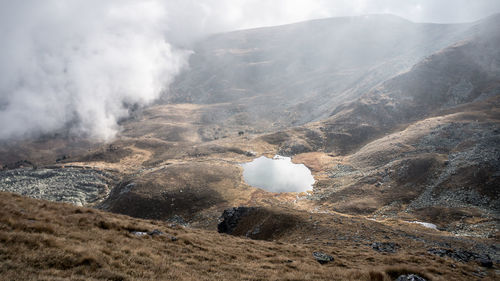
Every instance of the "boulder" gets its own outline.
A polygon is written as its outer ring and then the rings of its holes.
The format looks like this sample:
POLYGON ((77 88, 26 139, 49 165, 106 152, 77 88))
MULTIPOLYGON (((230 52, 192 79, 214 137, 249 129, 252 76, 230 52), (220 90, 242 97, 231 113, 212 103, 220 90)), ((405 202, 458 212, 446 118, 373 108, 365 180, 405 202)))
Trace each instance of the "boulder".
MULTIPOLYGON (((130 233, 134 235, 139 237, 148 236, 161 236, 165 235, 165 233, 157 229, 155 229, 151 231, 130 231, 130 233)), ((177 239, 176 237, 172 236, 168 237, 173 241, 176 241, 177 239)))
POLYGON ((163 235, 165 234, 161 231, 157 229, 155 229, 151 231, 147 233, 147 234, 151 236, 159 235, 163 235))
POLYGON ((321 264, 325 264, 334 261, 334 257, 331 256, 322 252, 313 252, 313 257, 321 264))
POLYGON ((421 277, 418 275, 413 274, 409 274, 407 275, 402 275, 397 278, 396 281, 428 281, 425 278, 421 277))
POLYGON ((493 264, 492 260, 488 259, 479 259, 478 262, 482 267, 491 268, 493 267, 493 264))

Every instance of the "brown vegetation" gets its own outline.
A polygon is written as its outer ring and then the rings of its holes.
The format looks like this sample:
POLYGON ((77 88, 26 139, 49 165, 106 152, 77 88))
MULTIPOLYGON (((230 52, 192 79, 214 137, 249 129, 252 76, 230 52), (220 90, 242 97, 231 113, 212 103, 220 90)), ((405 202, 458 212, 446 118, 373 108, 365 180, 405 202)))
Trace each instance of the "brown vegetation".
MULTIPOLYGON (((283 240, 274 241, 261 241, 219 234, 215 232, 169 225, 160 221, 143 220, 70 205, 30 199, 8 193, 0 193, 0 280, 230 280, 391 280, 401 273, 416 273, 431 280, 467 280, 472 278, 477 267, 472 264, 462 264, 449 259, 434 256, 412 247, 415 243, 406 243, 403 251, 395 254, 379 254, 361 243, 345 240, 336 240, 340 233, 325 232, 326 223, 340 219, 314 215, 313 220, 319 220, 318 227, 312 222, 305 224, 299 222, 308 218, 303 216, 298 221, 294 231, 283 240), (321 250, 334 256, 336 261, 322 266, 312 258, 312 252, 321 250), (154 229, 162 231, 162 235, 136 235, 132 231, 150 231, 154 229), (299 237, 308 234, 308 240, 299 237)), ((364 220, 344 218, 343 228, 337 231, 353 233, 363 225, 367 227, 364 232, 373 227, 379 227, 377 223, 364 220)), ((378 234, 392 235, 387 227, 378 234)), ((482 280, 494 280, 493 276, 482 280)))

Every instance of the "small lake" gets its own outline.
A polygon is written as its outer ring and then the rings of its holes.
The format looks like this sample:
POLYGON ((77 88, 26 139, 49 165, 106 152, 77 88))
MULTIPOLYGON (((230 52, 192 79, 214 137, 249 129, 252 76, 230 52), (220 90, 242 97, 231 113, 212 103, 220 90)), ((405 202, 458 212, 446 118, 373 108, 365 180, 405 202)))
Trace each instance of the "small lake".
POLYGON ((244 170, 243 175, 245 182, 252 186, 264 189, 264 190, 272 192, 303 192, 314 189, 312 186, 315 181, 310 171, 305 165, 292 163, 290 157, 277 156, 272 159, 262 156, 253 160, 252 162, 241 164, 244 170))

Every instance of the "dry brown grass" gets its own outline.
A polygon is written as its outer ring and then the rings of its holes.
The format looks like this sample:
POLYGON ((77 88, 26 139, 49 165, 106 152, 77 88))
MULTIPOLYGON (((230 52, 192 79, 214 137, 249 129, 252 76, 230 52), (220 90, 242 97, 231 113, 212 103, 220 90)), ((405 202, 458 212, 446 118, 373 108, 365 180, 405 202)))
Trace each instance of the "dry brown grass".
MULTIPOLYGON (((432 280, 468 280, 473 267, 465 264, 451 268, 452 261, 427 254, 423 251, 415 251, 407 247, 397 254, 381 254, 360 243, 330 239, 331 243, 325 243, 326 237, 335 237, 340 233, 332 233, 327 223, 332 218, 326 217, 319 223, 324 226, 311 230, 311 223, 298 224, 287 238, 279 241, 260 241, 220 234, 212 231, 169 226, 161 221, 143 220, 70 205, 30 199, 7 193, 0 193, 0 279, 5 280, 389 280, 399 273, 415 272, 432 280), (319 265, 310 254, 317 249, 335 256, 335 261, 326 265, 319 265), (143 231, 160 229, 166 235, 138 237, 130 232, 134 230, 143 231), (300 236, 309 232, 309 238, 317 238, 309 240, 300 236), (177 237, 177 241, 172 241, 171 236, 177 237)), ((345 219, 343 225, 349 232, 362 226, 359 220, 345 219)), ((366 231, 375 226, 363 223, 366 231)), ((388 231, 379 228, 380 235, 388 231)), ((321 219, 315 215, 314 220, 321 219)))

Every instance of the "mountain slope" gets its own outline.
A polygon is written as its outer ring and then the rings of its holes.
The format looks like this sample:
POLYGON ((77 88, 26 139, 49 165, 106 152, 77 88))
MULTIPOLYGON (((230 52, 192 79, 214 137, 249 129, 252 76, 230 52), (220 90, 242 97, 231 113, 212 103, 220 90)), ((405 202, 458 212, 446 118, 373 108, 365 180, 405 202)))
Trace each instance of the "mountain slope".
MULTIPOLYGON (((471 24, 442 25, 436 24, 417 24, 390 15, 374 15, 370 16, 325 19, 275 27, 232 32, 213 36, 198 43, 190 60, 190 67, 176 79, 165 99, 170 102, 219 103, 230 102, 242 107, 237 114, 245 116, 245 125, 252 127, 275 129, 300 124, 327 116, 331 109, 344 102, 355 99, 379 83, 407 69, 424 57, 470 35, 471 24)), ((217 122, 225 123, 223 118, 217 122)))
MULTIPOLYGON (((322 151, 341 159, 342 165, 330 166, 324 173, 331 175, 318 183, 315 193, 322 206, 331 203, 332 208, 341 212, 370 214, 376 216, 387 216, 430 221, 448 230, 461 233, 478 229, 478 235, 495 236, 500 222, 498 203, 500 191, 500 151, 497 145, 500 141, 500 53, 497 47, 500 43, 500 35, 483 27, 473 38, 453 45, 431 55, 417 64, 409 71, 386 81, 357 100, 337 107, 327 120, 307 125, 302 129, 292 130, 288 135, 293 136, 278 143, 280 151, 293 154, 311 151, 322 151)), ((489 19, 489 23, 500 23, 498 17, 489 19)))

